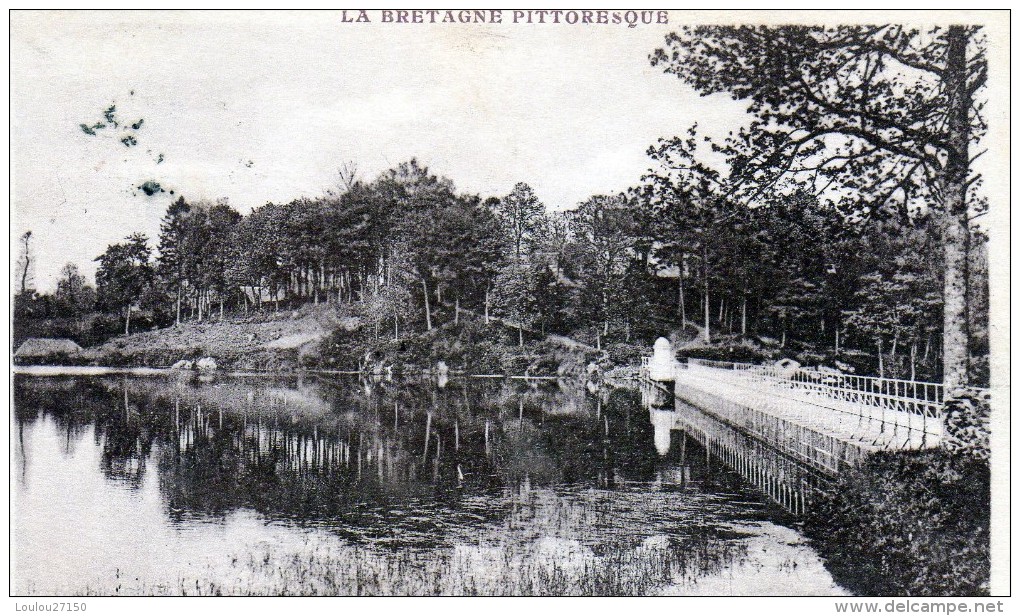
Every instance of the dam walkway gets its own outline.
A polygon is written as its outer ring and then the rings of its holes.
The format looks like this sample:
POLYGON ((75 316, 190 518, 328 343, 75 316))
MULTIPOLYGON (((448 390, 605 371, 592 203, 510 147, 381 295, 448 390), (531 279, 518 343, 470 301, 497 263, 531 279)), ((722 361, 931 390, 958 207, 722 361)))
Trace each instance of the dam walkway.
MULTIPOLYGON (((945 394, 941 384, 857 376, 807 369, 690 359, 686 364, 675 362, 668 372, 672 379, 664 379, 661 367, 656 378, 649 379, 669 388, 678 409, 683 404, 691 405, 759 440, 808 467, 829 476, 835 476, 847 465, 855 465, 867 454, 875 451, 920 449, 937 446, 942 436, 941 407, 945 394)), ((647 367, 655 358, 644 362, 647 367)))

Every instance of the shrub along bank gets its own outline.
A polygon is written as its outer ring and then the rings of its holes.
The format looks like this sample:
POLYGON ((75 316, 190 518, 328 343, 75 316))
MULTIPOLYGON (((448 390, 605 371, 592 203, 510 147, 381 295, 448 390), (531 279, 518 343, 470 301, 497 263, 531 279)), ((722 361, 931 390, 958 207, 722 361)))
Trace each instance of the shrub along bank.
POLYGON ((516 334, 506 328, 486 326, 476 320, 458 324, 448 323, 425 332, 409 334, 396 340, 390 337, 379 337, 365 327, 349 330, 340 327, 322 341, 317 352, 308 356, 305 366, 312 368, 329 368, 341 370, 374 369, 389 369, 396 373, 434 369, 440 361, 454 371, 472 374, 495 374, 549 376, 582 373, 589 362, 609 361, 605 353, 583 348, 572 348, 554 338, 539 340, 526 340, 521 345, 516 334))
POLYGON ((838 582, 856 594, 911 596, 937 595, 960 596, 989 594, 990 504, 990 470, 987 453, 988 397, 963 390, 947 402, 947 447, 921 451, 875 453, 858 467, 846 471, 833 486, 823 492, 806 521, 806 529, 838 582))

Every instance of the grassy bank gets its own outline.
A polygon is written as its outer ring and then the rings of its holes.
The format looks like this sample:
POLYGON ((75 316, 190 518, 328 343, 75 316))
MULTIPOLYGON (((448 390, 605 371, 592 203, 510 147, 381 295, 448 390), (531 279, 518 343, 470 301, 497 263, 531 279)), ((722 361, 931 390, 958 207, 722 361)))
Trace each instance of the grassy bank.
POLYGON ((806 522, 806 530, 838 582, 856 594, 888 596, 985 595, 989 593, 990 469, 986 461, 936 450, 876 453, 860 466, 849 470, 823 495, 806 522))
POLYGON ((56 354, 23 362, 32 364, 137 367, 169 367, 177 361, 213 357, 220 369, 286 372, 303 368, 347 371, 378 368, 404 373, 432 370, 441 360, 453 371, 474 374, 496 374, 546 376, 575 375, 584 373, 589 363, 599 363, 601 368, 630 363, 637 365, 644 346, 615 344, 603 352, 560 336, 518 338, 516 331, 494 322, 486 325, 478 319, 447 322, 428 331, 402 331, 396 340, 391 332, 367 325, 357 318, 339 316, 333 305, 306 305, 298 310, 231 316, 118 336, 76 354, 56 354))
POLYGON ((192 321, 173 326, 117 336, 88 348, 82 353, 71 356, 55 356, 34 360, 30 363, 72 365, 96 365, 138 367, 168 367, 180 359, 195 360, 202 357, 214 357, 220 367, 243 370, 252 369, 285 371, 299 366, 302 357, 314 351, 318 342, 339 324, 331 305, 307 305, 294 311, 266 312, 229 316, 221 320, 217 316, 203 322, 192 321))

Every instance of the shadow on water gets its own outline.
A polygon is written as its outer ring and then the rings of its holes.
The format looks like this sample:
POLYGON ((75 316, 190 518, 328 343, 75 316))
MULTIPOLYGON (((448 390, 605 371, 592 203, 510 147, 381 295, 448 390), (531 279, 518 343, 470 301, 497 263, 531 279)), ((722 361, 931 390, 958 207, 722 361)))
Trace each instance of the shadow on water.
POLYGON ((709 460, 713 458, 735 473, 786 512, 798 517, 806 514, 812 501, 820 490, 832 485, 833 479, 800 462, 792 455, 776 448, 731 425, 725 420, 674 397, 667 388, 646 382, 640 385, 642 405, 647 408, 654 431, 655 448, 663 455, 673 447, 674 441, 678 441, 680 450, 685 451, 689 440, 693 440, 709 460))
POLYGON ((739 474, 719 464, 711 447, 688 426, 679 443, 659 454, 655 429, 637 391, 616 388, 589 395, 579 384, 454 379, 441 388, 426 380, 396 383, 351 377, 223 378, 212 381, 122 377, 15 377, 15 533, 16 554, 50 548, 62 566, 15 558, 17 592, 89 592, 103 594, 677 594, 716 592, 723 578, 729 586, 722 594, 761 592, 762 583, 780 594, 827 594, 840 591, 778 509, 768 504, 739 474), (46 519, 78 529, 62 543, 45 535, 46 519), (775 569, 772 576, 732 586, 733 580, 762 568, 775 569), (144 543, 145 560, 136 562, 118 545, 144 543), (73 563, 84 555, 99 565, 75 577, 73 563), (775 548, 767 559, 747 551, 761 544, 775 548), (788 578, 799 567, 797 587, 788 578))

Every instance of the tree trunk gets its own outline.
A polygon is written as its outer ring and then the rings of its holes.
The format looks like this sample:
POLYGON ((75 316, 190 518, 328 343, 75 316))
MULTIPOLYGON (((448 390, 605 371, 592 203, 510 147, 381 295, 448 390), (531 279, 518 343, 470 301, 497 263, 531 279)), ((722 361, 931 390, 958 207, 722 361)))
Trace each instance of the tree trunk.
POLYGON ((222 295, 219 300, 219 317, 220 321, 223 321, 224 315, 224 301, 222 297, 222 295))
POLYGON ((423 277, 421 280, 423 289, 425 306, 427 329, 431 332, 432 326, 430 304, 429 299, 429 295, 426 281, 423 277))
POLYGON ((198 307, 198 322, 202 323, 203 319, 203 308, 204 308, 203 304, 204 296, 202 292, 199 292, 197 299, 198 307))
POLYGON ((681 320, 681 329, 686 329, 686 321, 685 298, 684 287, 683 270, 682 259, 678 278, 679 284, 679 309, 681 320))
POLYGON ((709 295, 706 283, 704 293, 703 309, 704 315, 704 334, 705 342, 708 343, 711 341, 710 334, 710 317, 709 313, 710 309, 709 295))
POLYGON ((964 26, 948 27, 945 78, 946 91, 951 107, 949 114, 946 164, 939 174, 942 197, 942 234, 944 261, 943 383, 948 390, 967 383, 969 344, 970 336, 967 311, 968 263, 967 257, 969 237, 966 196, 966 185, 969 168, 969 142, 970 134, 969 113, 972 103, 967 87, 967 36, 964 26))
POLYGON ((840 335, 838 323, 835 330, 835 346, 834 355, 838 356, 840 348, 840 335))
POLYGON ((181 321, 181 309, 182 289, 179 284, 177 288, 177 293, 175 315, 175 325, 180 327, 181 321))
POLYGON ((455 298, 455 325, 459 325, 459 296, 455 298))
POLYGON ((484 319, 484 324, 488 325, 490 320, 489 316, 490 296, 490 292, 487 288, 485 294, 484 319))
POLYGON ((130 328, 131 310, 132 312, 131 304, 128 304, 126 308, 125 334, 127 336, 130 332, 130 328))
POLYGON ((708 276, 709 272, 707 257, 707 249, 703 249, 703 261, 704 277, 703 281, 704 301, 704 333, 705 343, 711 343, 710 328, 710 300, 708 276))
POLYGON ((741 312, 741 333, 742 337, 746 337, 747 331, 747 299, 745 294, 742 299, 741 312))
POLYGON ((911 342, 910 355, 910 381, 916 381, 916 357, 917 345, 916 341, 911 342))
POLYGON ((28 248, 28 241, 26 238, 25 243, 25 258, 24 267, 21 274, 21 281, 20 285, 22 295, 27 291, 27 278, 31 261, 30 254, 28 248))
POLYGON ((523 330, 521 325, 519 323, 518 327, 519 339, 519 346, 523 346, 523 330))
POLYGON ((884 367, 882 349, 882 341, 879 339, 877 342, 878 356, 879 379, 884 378, 884 367))
POLYGON ((607 336, 609 327, 609 299, 607 290, 603 290, 602 295, 603 319, 604 317, 603 332, 603 336, 607 336))

